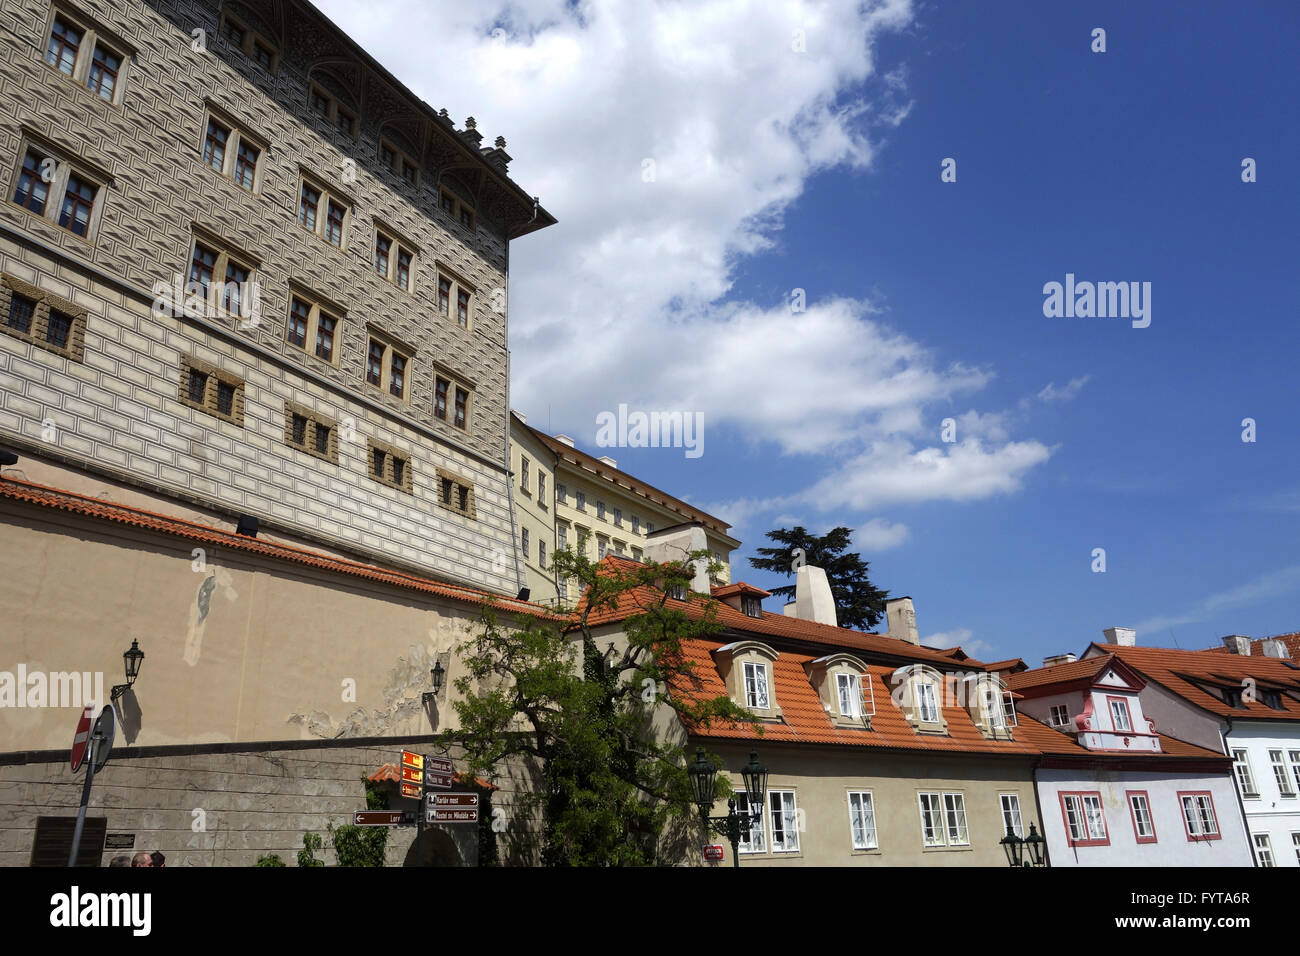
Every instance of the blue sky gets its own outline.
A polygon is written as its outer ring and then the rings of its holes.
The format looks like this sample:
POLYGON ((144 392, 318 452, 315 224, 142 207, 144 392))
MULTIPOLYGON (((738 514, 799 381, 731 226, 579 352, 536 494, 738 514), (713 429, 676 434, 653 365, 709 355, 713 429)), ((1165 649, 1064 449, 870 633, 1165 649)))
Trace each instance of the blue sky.
POLYGON ((467 11, 379 3, 359 12, 330 2, 321 7, 428 101, 509 140, 513 174, 561 223, 513 244, 510 308, 514 403, 538 427, 574 435, 586 450, 613 455, 624 469, 733 521, 744 546, 733 558, 733 575, 761 585, 784 583, 744 561, 773 526, 856 527, 876 585, 914 598, 921 635, 989 659, 1079 651, 1109 625, 1137 626, 1139 643, 1204 648, 1230 632, 1259 636, 1300 629, 1300 444, 1297 440, 1295 297, 1300 161, 1294 45, 1300 10, 1294 3, 890 3, 883 4, 639 5, 539 2, 467 11), (623 402, 635 409, 704 413, 705 455, 689 460, 680 449, 595 449, 596 415, 623 402), (1151 326, 1139 330, 1122 318, 1044 318, 1043 283, 1079 280, 1151 282, 1151 326), (444 60, 404 48, 388 28, 405 10, 456 41, 444 60), (957 182, 940 182, 940 162, 955 158, 957 182), (1258 182, 1242 183, 1242 158, 1256 160, 1258 182), (945 417, 957 420, 957 443, 939 439, 945 417), (1106 53, 1090 51, 1094 27, 1106 29, 1106 53), (1106 549, 1106 573, 1091 571, 1093 548, 1106 549), (1257 421, 1257 442, 1240 440, 1245 417, 1257 421), (792 289, 805 289, 807 310, 790 310, 792 289))

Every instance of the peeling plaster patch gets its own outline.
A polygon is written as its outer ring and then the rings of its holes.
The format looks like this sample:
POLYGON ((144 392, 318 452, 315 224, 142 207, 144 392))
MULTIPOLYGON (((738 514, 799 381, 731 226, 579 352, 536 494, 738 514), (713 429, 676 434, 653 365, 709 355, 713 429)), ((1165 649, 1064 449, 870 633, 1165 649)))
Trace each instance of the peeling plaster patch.
POLYGON ((212 574, 202 581, 199 586, 194 608, 188 626, 183 659, 189 666, 194 667, 199 662, 203 637, 207 624, 211 601, 211 596, 215 591, 232 603, 238 599, 238 592, 234 586, 234 577, 227 569, 215 567, 212 574))
POLYGON ((330 715, 321 711, 314 711, 307 715, 296 713, 287 718, 287 723, 303 725, 312 736, 328 739, 364 736, 387 736, 392 732, 394 725, 423 713, 422 694, 430 689, 430 671, 436 658, 436 650, 421 644, 415 644, 408 647, 408 657, 400 657, 385 678, 382 704, 372 712, 362 707, 357 707, 336 725, 330 715))

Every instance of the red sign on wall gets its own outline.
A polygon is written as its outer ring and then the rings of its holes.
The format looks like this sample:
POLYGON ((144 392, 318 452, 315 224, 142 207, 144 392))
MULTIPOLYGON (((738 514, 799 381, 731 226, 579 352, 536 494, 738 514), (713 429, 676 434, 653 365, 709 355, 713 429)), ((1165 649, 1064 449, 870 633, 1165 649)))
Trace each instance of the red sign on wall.
POLYGON ((703 859, 707 862, 719 862, 724 860, 724 849, 722 845, 707 845, 703 847, 703 859))

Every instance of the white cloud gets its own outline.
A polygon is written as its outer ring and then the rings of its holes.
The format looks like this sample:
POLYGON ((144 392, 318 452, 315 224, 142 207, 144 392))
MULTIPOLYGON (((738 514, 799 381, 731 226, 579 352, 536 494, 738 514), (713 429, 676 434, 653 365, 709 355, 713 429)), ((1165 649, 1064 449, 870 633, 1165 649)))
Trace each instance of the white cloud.
POLYGON ((1141 622, 1135 627, 1139 634, 1150 631, 1159 631, 1175 626, 1202 621, 1226 610, 1253 605, 1263 600, 1300 590, 1300 565, 1292 565, 1263 575, 1251 582, 1211 595, 1182 613, 1155 617, 1141 622))
POLYGON ((1086 383, 1090 380, 1091 376, 1086 375, 1072 379, 1067 385, 1058 388, 1053 381, 1043 388, 1037 395, 1038 399, 1045 402, 1057 401, 1062 402, 1071 400, 1076 397, 1086 383))

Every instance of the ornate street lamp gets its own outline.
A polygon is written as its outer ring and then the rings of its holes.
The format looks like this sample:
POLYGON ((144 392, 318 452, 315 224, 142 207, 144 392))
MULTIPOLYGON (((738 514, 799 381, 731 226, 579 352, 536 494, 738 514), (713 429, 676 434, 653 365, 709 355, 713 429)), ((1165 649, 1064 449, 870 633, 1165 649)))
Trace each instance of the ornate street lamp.
POLYGON ((741 771, 747 790, 749 814, 737 813, 735 797, 729 798, 727 816, 711 817, 710 813, 715 801, 717 768, 706 757, 702 747, 697 747, 696 759, 687 769, 695 802, 705 829, 726 837, 731 844, 733 855, 733 867, 739 866, 738 849, 741 839, 748 839, 751 826, 757 825, 761 815, 768 774, 767 768, 758 762, 755 750, 751 750, 750 761, 741 771))
POLYGON ((115 701, 131 688, 138 676, 141 665, 145 655, 138 647, 138 639, 133 639, 131 648, 123 653, 126 684, 114 685, 111 689, 111 700, 115 701))
POLYGON ((1009 864, 1013 867, 1038 867, 1043 865, 1044 838, 1037 833, 1035 825, 1031 821, 1029 836, 1021 839, 1009 826, 1006 836, 1000 842, 1006 853, 1009 864))
POLYGON ((422 701, 426 706, 435 700, 442 688, 445 672, 440 660, 435 662, 434 666, 431 670, 431 677, 433 688, 433 692, 424 692, 422 695, 422 701))

